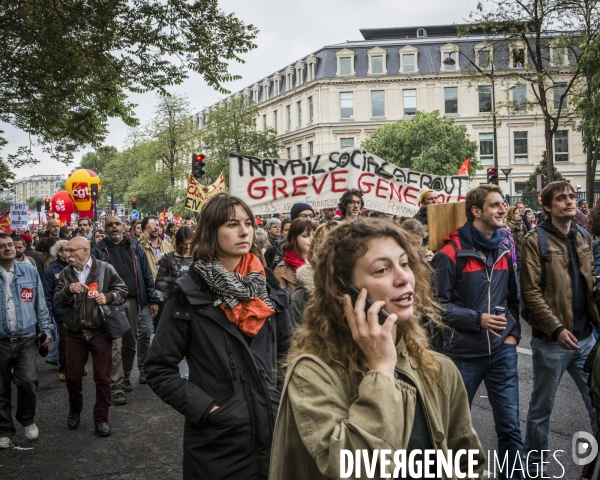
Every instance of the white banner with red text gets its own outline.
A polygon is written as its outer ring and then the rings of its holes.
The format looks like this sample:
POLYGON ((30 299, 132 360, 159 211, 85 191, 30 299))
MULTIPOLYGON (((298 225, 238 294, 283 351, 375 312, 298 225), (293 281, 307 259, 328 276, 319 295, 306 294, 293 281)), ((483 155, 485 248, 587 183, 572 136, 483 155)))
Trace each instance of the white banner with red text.
POLYGON ((360 149, 351 148, 330 153, 294 160, 270 159, 230 153, 229 193, 244 200, 257 215, 280 212, 287 213, 295 203, 307 203, 316 208, 336 208, 341 195, 349 188, 357 188, 364 193, 365 208, 390 214, 407 217, 415 216, 420 207, 419 198, 423 190, 430 189, 436 191, 438 203, 446 203, 463 201, 469 188, 469 179, 467 175, 443 176, 422 173, 399 167, 360 149))

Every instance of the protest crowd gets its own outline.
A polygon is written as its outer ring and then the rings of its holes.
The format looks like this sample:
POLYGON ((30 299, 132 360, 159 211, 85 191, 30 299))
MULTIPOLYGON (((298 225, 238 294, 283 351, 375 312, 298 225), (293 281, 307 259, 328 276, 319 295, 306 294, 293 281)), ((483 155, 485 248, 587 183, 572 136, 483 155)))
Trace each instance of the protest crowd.
POLYGON ((469 413, 477 390, 484 382, 494 418, 499 455, 521 460, 526 467, 503 478, 541 478, 546 465, 538 452, 548 449, 550 421, 559 382, 566 371, 574 379, 589 414, 590 432, 597 436, 600 413, 600 362, 594 348, 600 327, 595 281, 600 277, 600 205, 592 206, 566 182, 552 182, 543 189, 537 213, 520 202, 509 206, 499 186, 486 184, 470 189, 461 203, 467 221, 447 236, 441 249, 432 250, 429 237, 430 212, 439 201, 435 189, 420 191, 416 216, 403 217, 365 208, 363 191, 351 187, 339 195, 336 207, 317 208, 308 203, 293 203, 288 211, 256 215, 243 199, 224 192, 211 197, 198 214, 172 223, 153 215, 134 222, 110 215, 101 221, 83 218, 70 225, 52 219, 40 229, 0 234, 0 448, 9 448, 18 427, 30 441, 45 433, 35 425, 36 403, 45 401, 38 389, 37 357, 56 367, 56 382, 65 382, 69 403, 64 405, 65 436, 92 410, 95 432, 100 438, 111 435, 110 406, 126 408, 133 388, 148 388, 185 417, 183 478, 234 478, 311 479, 339 478, 342 450, 477 450, 475 473, 482 475, 487 461, 469 413), (523 438, 519 420, 518 347, 524 320, 532 329, 533 388, 523 438), (82 382, 95 382, 95 405, 83 405, 82 382), (11 384, 17 389, 17 409, 11 409, 11 384), (142 386, 132 383, 132 372, 137 369, 142 386))

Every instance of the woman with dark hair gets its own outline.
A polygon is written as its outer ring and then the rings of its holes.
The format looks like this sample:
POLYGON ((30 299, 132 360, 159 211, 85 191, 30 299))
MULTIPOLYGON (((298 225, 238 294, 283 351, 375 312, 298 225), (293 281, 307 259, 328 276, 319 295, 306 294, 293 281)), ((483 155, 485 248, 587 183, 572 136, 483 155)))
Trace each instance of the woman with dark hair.
MULTIPOLYGON (((315 290, 304 313, 304 322, 297 332, 288 357, 288 368, 274 435, 269 480, 317 480, 341 477, 342 451, 364 453, 369 459, 383 451, 391 451, 406 450, 406 458, 415 450, 438 449, 447 459, 450 450, 475 450, 476 472, 481 476, 485 467, 485 455, 472 424, 466 391, 459 372, 451 360, 430 350, 419 318, 427 317, 440 322, 430 286, 430 269, 417 256, 406 233, 389 221, 361 217, 352 222, 342 222, 329 233, 316 254, 314 273, 315 290), (379 319, 381 309, 390 314, 382 325, 379 319), (366 312, 367 295, 375 302, 366 312), (360 293, 352 299, 350 286, 360 293)), ((465 454, 458 462, 465 473, 469 462, 465 454)), ((382 471, 378 460, 375 472, 382 471)), ((394 461, 387 470, 390 474, 394 467, 394 461)), ((415 460, 422 460, 422 454, 417 454, 415 460)))
POLYGON ((295 289, 298 285, 299 281, 296 275, 298 268, 306 264, 308 260, 308 255, 315 227, 313 220, 298 218, 291 223, 287 241, 282 248, 284 255, 282 259, 273 272, 280 282, 282 286, 286 288, 293 294, 295 289))
POLYGON ((132 238, 136 240, 140 239, 139 238, 143 233, 141 222, 141 220, 135 220, 131 223, 130 230, 130 238, 132 238))
POLYGON ((98 243, 104 238, 105 238, 105 233, 104 229, 100 228, 98 228, 94 230, 92 234, 92 238, 90 243, 91 247, 95 246, 98 243))
POLYGON ((175 241, 175 236, 176 232, 174 230, 175 223, 173 222, 169 222, 165 227, 164 231, 165 235, 165 237, 169 242, 173 244, 174 239, 175 241))
POLYGON ((197 231, 192 239, 193 262, 187 274, 177 280, 168 293, 164 310, 145 365, 148 383, 157 395, 185 416, 183 475, 185 479, 206 478, 217 480, 235 478, 267 478, 273 430, 282 384, 278 363, 287 353, 291 328, 288 312, 289 293, 274 283, 269 283, 253 242, 256 220, 250 208, 239 198, 222 193, 209 200, 201 212, 197 231), (189 366, 189 380, 180 377, 178 365, 185 356, 189 366))

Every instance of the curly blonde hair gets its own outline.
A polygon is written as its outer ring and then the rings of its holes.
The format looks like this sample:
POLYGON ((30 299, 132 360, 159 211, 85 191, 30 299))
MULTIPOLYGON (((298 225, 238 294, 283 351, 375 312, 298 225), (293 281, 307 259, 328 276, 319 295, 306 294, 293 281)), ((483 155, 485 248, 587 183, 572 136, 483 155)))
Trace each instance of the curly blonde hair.
POLYGON ((344 295, 358 259, 366 253, 372 240, 382 238, 392 238, 407 253, 409 265, 415 277, 413 316, 409 321, 396 324, 398 337, 403 336, 409 354, 418 361, 425 377, 432 388, 437 382, 441 374, 441 365, 429 348, 428 336, 421 325, 422 319, 440 324, 439 309, 433 298, 431 286, 431 269, 421 261, 412 247, 406 232, 388 220, 361 217, 356 220, 342 222, 331 230, 314 256, 314 292, 304 312, 304 323, 297 331, 287 359, 288 365, 301 354, 313 354, 330 366, 337 365, 345 370, 351 383, 357 386, 364 374, 365 357, 352 335, 344 309, 344 295))

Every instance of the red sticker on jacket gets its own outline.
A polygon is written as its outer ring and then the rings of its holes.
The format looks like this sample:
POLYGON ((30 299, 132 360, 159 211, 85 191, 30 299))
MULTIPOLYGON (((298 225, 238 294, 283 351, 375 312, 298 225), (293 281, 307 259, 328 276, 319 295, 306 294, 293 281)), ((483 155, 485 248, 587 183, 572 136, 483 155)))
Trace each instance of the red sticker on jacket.
POLYGON ((33 289, 22 288, 21 293, 21 301, 26 302, 32 302, 34 293, 33 289))
POLYGON ((90 283, 88 286, 87 298, 89 298, 90 299, 95 297, 98 293, 99 288, 99 284, 97 283, 90 283))

